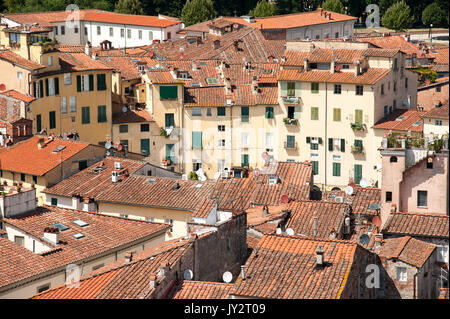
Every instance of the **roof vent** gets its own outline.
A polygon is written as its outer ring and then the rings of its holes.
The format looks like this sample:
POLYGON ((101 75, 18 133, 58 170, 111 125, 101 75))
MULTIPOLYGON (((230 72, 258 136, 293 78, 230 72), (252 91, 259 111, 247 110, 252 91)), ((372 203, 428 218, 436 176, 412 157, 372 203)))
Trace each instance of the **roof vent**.
POLYGON ((118 173, 117 171, 113 171, 111 177, 113 183, 119 182, 118 181, 118 173))
POLYGON ((52 153, 58 153, 62 151, 62 150, 66 148, 66 146, 62 145, 57 146, 55 149, 54 149, 52 153))
POLYGON ((122 168, 121 162, 114 162, 114 168, 117 170, 123 169, 122 168))
POLYGON ((180 185, 177 181, 173 186, 173 190, 176 190, 180 188, 180 185))
POLYGON ((59 242, 59 229, 56 227, 46 227, 44 230, 44 238, 54 244, 58 244, 59 242))
POLYGON ((127 251, 125 254, 125 263, 129 263, 131 262, 133 257, 133 253, 131 251, 127 251))
POLYGON ((324 250, 322 246, 319 246, 316 250, 316 266, 320 268, 323 267, 324 263, 323 254, 324 256, 324 250))

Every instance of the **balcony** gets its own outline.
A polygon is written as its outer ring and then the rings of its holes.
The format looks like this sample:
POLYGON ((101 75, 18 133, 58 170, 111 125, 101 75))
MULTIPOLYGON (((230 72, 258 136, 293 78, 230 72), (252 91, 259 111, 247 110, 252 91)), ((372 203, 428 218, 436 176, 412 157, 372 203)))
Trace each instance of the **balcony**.
POLYGON ((284 147, 285 149, 296 150, 298 147, 298 143, 296 142, 292 143, 288 143, 286 140, 284 143, 284 147))
POLYGON ((283 121, 285 124, 285 125, 290 126, 296 126, 298 123, 298 119, 290 118, 284 118, 283 121))
POLYGON ((363 154, 365 153, 364 148, 361 146, 357 146, 353 145, 351 148, 351 151, 352 153, 363 154))
POLYGON ((284 104, 298 105, 300 102, 300 97, 287 96, 283 96, 281 97, 284 104))
POLYGON ((351 123, 351 126, 352 130, 357 131, 365 131, 366 129, 366 125, 361 123, 351 123))

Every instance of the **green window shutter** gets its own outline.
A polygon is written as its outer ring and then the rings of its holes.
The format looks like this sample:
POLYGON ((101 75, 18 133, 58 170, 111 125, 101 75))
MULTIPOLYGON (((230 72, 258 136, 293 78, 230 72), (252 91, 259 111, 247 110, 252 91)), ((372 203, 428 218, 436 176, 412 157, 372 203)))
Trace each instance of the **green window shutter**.
POLYGON ((97 74, 97 90, 101 91, 102 90, 106 90, 106 75, 104 74, 97 74))
POLYGON ((50 113, 49 111, 49 128, 52 129, 56 128, 56 115, 55 111, 51 111, 50 113))
POLYGON ((294 148, 295 144, 295 136, 289 135, 287 135, 287 147, 290 148, 294 148))
POLYGON ((249 122, 249 107, 241 107, 241 122, 249 122))
POLYGON ((48 79, 49 78, 45 79, 45 95, 48 96, 49 96, 49 83, 48 79))
POLYGON ((247 154, 242 154, 241 157, 241 166, 244 167, 248 167, 249 165, 249 155, 247 154))
POLYGON ((89 124, 90 122, 90 107, 82 107, 82 124, 89 124))
POLYGON ((147 156, 151 155, 150 154, 150 140, 148 139, 141 139, 140 142, 141 149, 141 153, 147 156))
POLYGON ((341 165, 340 163, 333 163, 333 176, 339 176, 341 175, 340 171, 341 165))
POLYGON ((160 86, 160 99, 174 99, 178 98, 177 91, 177 86, 160 86))
POLYGON ((94 89, 94 76, 93 74, 89 74, 89 91, 93 91, 94 89))
POLYGON ((98 106, 98 123, 107 122, 106 107, 105 105, 102 105, 98 106))
POLYGON ((319 162, 317 161, 312 161, 312 167, 313 175, 317 175, 319 172, 319 162))
POLYGON ((345 152, 345 139, 341 139, 341 151, 344 152, 345 152))
POLYGON ((354 167, 354 182, 355 184, 359 184, 361 179, 362 179, 362 165, 358 164, 355 164, 354 167))
POLYGON ((311 110, 311 120, 317 120, 319 119, 318 108, 319 107, 312 107, 311 110))
POLYGON ((166 153, 165 158, 166 160, 170 160, 173 163, 175 163, 175 151, 174 144, 166 144, 166 153))
POLYGON ((76 76, 77 80, 77 92, 81 92, 81 82, 82 80, 80 75, 78 75, 76 76))
POLYGON ((354 142, 354 146, 357 147, 362 147, 362 140, 355 140, 354 142))
POLYGON ((341 121, 341 109, 339 108, 334 108, 333 111, 333 121, 341 121))
POLYGON ((55 77, 57 78, 54 78, 54 85, 55 91, 55 95, 59 95, 59 78, 55 77))
POLYGON ((362 124, 363 112, 362 110, 355 110, 355 123, 362 124))
POLYGON ((165 126, 166 128, 171 127, 175 127, 174 120, 174 114, 172 113, 166 113, 165 116, 165 126))
POLYGON ((321 145, 323 141, 321 137, 319 137, 318 140, 319 144, 321 145))
POLYGON ((218 107, 217 110, 217 116, 225 116, 226 114, 226 108, 224 107, 218 107))
POLYGON ((294 97, 295 97, 295 82, 287 82, 287 96, 294 97))
POLYGON ((274 118, 274 108, 272 107, 266 107, 266 111, 265 116, 267 118, 274 118))
POLYGON ((306 143, 308 143, 309 145, 310 141, 310 137, 306 137, 306 143))
POLYGON ((281 83, 280 81, 280 92, 281 96, 287 96, 287 82, 282 81, 281 83))
POLYGON ((197 132, 193 131, 192 134, 192 148, 201 149, 202 147, 202 132, 197 132))
POLYGON ((333 138, 329 138, 328 141, 328 149, 329 151, 333 151, 333 138))
POLYGON ((36 117, 36 121, 37 133, 39 133, 42 129, 42 121, 41 116, 39 113, 36 117))
POLYGON ((39 87, 40 91, 40 97, 44 97, 44 84, 43 80, 40 80, 39 83, 40 83, 39 87))

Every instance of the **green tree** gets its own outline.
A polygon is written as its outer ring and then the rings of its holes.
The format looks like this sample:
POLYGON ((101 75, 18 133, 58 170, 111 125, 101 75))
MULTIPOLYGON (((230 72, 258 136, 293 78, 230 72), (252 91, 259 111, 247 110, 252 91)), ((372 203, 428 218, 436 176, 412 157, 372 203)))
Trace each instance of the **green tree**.
POLYGON ((214 8, 212 0, 188 0, 182 10, 182 18, 185 26, 189 26, 195 24, 206 21, 215 17, 217 14, 214 8))
POLYGON ((324 3, 323 1, 322 8, 325 10, 343 14, 345 13, 345 10, 343 4, 338 0, 326 0, 324 3))
POLYGON ((404 31, 411 27, 414 19, 411 15, 409 6, 403 1, 395 4, 388 8, 388 9, 382 18, 382 23, 384 27, 397 31, 404 31))
POLYGON ((256 7, 249 12, 250 17, 251 16, 258 17, 264 17, 271 16, 275 15, 276 10, 275 6, 270 3, 266 0, 262 0, 257 3, 256 7))
POLYGON ((119 0, 115 7, 114 11, 118 13, 129 14, 141 15, 144 14, 141 4, 139 0, 119 0))
POLYGON ((394 4, 398 2, 400 2, 400 0, 378 0, 377 5, 379 6, 380 12, 380 16, 383 16, 388 9, 394 4))
POLYGON ((433 3, 427 6, 423 12, 422 17, 422 21, 425 26, 429 26, 431 23, 435 27, 442 27, 447 25, 448 17, 448 12, 447 12, 440 8, 438 4, 434 1, 433 3))

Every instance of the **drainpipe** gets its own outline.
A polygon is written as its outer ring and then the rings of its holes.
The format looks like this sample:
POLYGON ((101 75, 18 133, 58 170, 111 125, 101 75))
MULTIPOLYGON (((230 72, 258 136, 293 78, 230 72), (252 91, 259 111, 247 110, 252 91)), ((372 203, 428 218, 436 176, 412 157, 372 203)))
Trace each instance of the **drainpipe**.
POLYGON ((418 295, 417 289, 418 287, 418 285, 417 280, 418 282, 417 276, 420 272, 419 270, 415 275, 414 273, 413 282, 413 299, 417 299, 418 295))
POLYGON ((325 157, 325 178, 324 182, 326 188, 327 184, 327 144, 328 139, 327 136, 327 118, 328 114, 327 109, 327 94, 328 96, 327 82, 325 82, 325 134, 324 139, 325 157))

